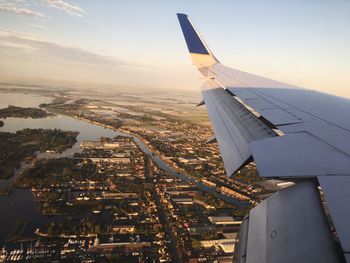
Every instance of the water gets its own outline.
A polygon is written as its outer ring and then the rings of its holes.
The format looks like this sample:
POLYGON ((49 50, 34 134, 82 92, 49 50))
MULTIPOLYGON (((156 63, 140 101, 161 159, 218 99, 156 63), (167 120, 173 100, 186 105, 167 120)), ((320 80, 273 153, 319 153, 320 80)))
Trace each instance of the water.
POLYGON ((11 93, 1 93, 0 91, 0 108, 5 108, 9 106, 9 105, 25 107, 37 107, 39 104, 44 103, 48 103, 52 101, 52 98, 31 94, 11 93))
MULTIPOLYGON (((52 129, 56 128, 64 130, 71 130, 78 131, 77 142, 73 147, 60 154, 37 153, 37 158, 51 158, 68 157, 72 156, 75 152, 80 151, 79 146, 80 142, 86 140, 98 140, 101 136, 108 137, 113 137, 118 134, 112 130, 108 129, 69 117, 60 115, 53 117, 38 119, 9 118, 3 119, 4 125, 0 130, 1 132, 15 132, 24 128, 35 128, 52 129)), ((43 216, 38 212, 39 204, 34 201, 30 190, 17 189, 13 189, 11 196, 0 196, 0 245, 1 247, 11 229, 18 220, 23 220, 33 222, 28 228, 28 232, 32 232, 37 227, 43 226, 47 221, 47 217, 43 216)), ((27 107, 37 107, 41 103, 47 103, 53 100, 50 98, 34 95, 24 94, 0 93, 0 108, 6 107, 10 104, 11 105, 27 107)), ((29 166, 23 162, 21 167, 10 179, 0 180, 0 187, 11 188, 14 180, 20 175, 21 171, 29 166)))
POLYGON ((211 193, 215 193, 219 198, 229 203, 239 206, 243 206, 247 204, 246 202, 240 201, 229 196, 222 194, 218 192, 214 189, 210 187, 209 187, 196 179, 192 178, 182 174, 175 171, 167 164, 161 159, 157 156, 152 154, 152 153, 149 149, 139 138, 132 136, 130 137, 133 137, 135 142, 138 144, 142 151, 149 155, 154 161, 161 169, 169 174, 179 178, 187 182, 193 183, 194 184, 200 189, 203 191, 211 193))
MULTIPOLYGON (((113 137, 119 135, 133 138, 140 148, 154 160, 157 165, 166 172, 185 181, 193 183, 202 190, 207 192, 216 193, 219 198, 230 203, 240 206, 245 204, 245 203, 228 196, 218 193, 213 189, 194 179, 178 173, 157 156, 152 154, 148 147, 138 138, 121 132, 109 129, 70 117, 61 115, 40 119, 36 119, 8 118, 4 120, 4 125, 0 131, 13 132, 26 128, 35 128, 52 129, 56 128, 66 130, 78 131, 77 142, 73 147, 60 154, 38 153, 36 158, 48 158, 71 157, 76 152, 80 151, 79 146, 81 141, 88 140, 97 140, 101 137, 113 137)), ((29 225, 28 230, 32 232, 37 227, 43 226, 47 221, 47 217, 43 216, 38 212, 39 204, 34 201, 30 190, 14 189, 12 195, 7 197, 0 196, 0 246, 2 245, 13 226, 16 221, 21 220, 36 222, 29 225)), ((15 106, 36 107, 41 103, 47 103, 51 101, 51 98, 26 94, 22 94, 0 93, 0 107, 6 107, 10 104, 15 106)), ((27 168, 28 164, 22 163, 21 167, 12 178, 5 180, 0 180, 0 187, 11 187, 13 180, 20 175, 21 171, 27 168)))

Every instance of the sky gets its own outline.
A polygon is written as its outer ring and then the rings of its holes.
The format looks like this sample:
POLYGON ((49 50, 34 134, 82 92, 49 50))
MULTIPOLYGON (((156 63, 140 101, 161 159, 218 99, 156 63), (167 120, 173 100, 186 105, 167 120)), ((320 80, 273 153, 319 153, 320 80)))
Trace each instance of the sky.
POLYGON ((23 81, 42 83, 71 83, 80 87, 104 84, 116 87, 178 89, 198 90, 203 80, 192 65, 176 16, 177 12, 188 14, 217 58, 225 65, 238 69, 300 86, 343 96, 350 97, 350 1, 346 0, 263 0, 210 0, 25 0, 0 0, 0 82, 10 82, 23 81))

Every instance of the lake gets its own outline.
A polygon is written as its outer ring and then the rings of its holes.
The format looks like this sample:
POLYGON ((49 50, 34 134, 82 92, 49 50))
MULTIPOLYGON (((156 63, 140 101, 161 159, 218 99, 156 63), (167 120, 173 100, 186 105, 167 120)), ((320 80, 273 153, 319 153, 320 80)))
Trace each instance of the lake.
MULTIPOLYGON (((86 140, 98 140, 101 136, 108 137, 113 137, 117 135, 115 131, 108 129, 69 117, 61 115, 58 115, 53 117, 38 119, 9 118, 3 119, 4 125, 0 130, 3 132, 14 132, 26 128, 37 128, 52 129, 56 128, 64 130, 71 130, 78 131, 77 142, 73 147, 60 154, 54 154, 40 153, 38 158, 54 158, 68 156, 73 156, 74 153, 80 150, 79 147, 80 142, 86 140)), ((28 228, 28 232, 32 232, 38 227, 42 226, 46 223, 47 218, 38 213, 39 204, 34 202, 32 194, 30 190, 17 189, 13 189, 12 195, 7 197, 5 196, 0 196, 0 248, 17 220, 23 220, 32 222, 28 228)), ((25 107, 38 107, 39 104, 52 102, 51 98, 29 94, 9 93, 0 93, 0 108, 4 108, 10 105, 25 107)), ((17 172, 12 178, 5 180, 0 180, 0 187, 11 187, 12 181, 21 173, 17 172)))

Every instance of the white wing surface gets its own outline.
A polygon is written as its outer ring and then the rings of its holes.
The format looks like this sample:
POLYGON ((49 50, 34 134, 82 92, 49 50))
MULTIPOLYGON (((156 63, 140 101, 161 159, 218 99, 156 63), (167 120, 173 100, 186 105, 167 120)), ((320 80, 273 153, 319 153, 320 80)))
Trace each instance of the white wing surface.
POLYGON ((350 259, 350 176, 350 100, 343 98, 302 88, 223 66, 209 49, 198 32, 185 14, 177 14, 193 63, 207 80, 202 87, 202 93, 216 136, 227 174, 230 176, 252 159, 256 162, 261 177, 295 181, 296 185, 276 193, 253 209, 247 217, 241 231, 241 242, 236 249, 236 262, 339 262, 350 259), (320 193, 325 200, 329 209, 331 220, 327 220, 320 197, 320 193), (331 233, 333 223, 337 233, 331 233))

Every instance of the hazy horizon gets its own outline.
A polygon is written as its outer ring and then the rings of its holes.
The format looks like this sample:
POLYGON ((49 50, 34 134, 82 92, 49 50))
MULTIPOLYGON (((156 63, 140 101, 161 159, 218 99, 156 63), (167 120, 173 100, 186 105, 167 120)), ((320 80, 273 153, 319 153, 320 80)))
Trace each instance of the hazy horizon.
POLYGON ((72 84, 117 86, 163 89, 198 90, 202 82, 196 69, 192 65, 183 37, 176 18, 176 12, 187 13, 191 18, 218 59, 227 66, 304 87, 338 95, 350 97, 348 86, 350 79, 350 38, 346 32, 350 25, 350 2, 342 1, 307 1, 251 1, 247 2, 233 1, 221 1, 220 4, 209 1, 105 1, 84 1, 30 0, 12 1, 0 0, 0 82, 40 83, 66 85, 72 84))

